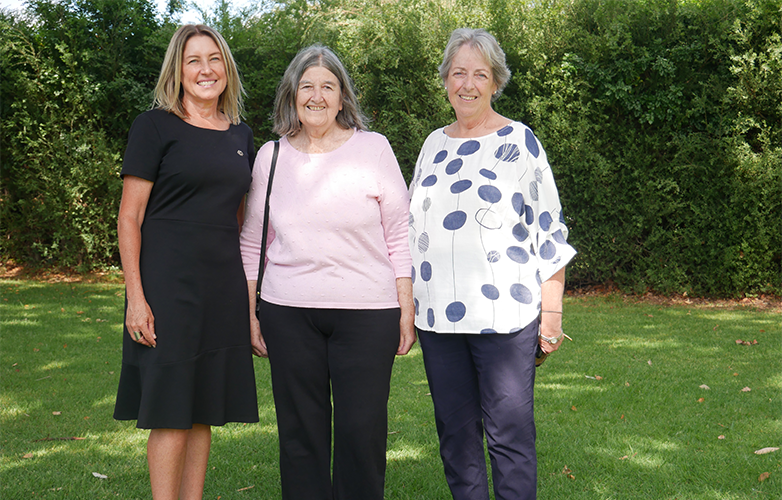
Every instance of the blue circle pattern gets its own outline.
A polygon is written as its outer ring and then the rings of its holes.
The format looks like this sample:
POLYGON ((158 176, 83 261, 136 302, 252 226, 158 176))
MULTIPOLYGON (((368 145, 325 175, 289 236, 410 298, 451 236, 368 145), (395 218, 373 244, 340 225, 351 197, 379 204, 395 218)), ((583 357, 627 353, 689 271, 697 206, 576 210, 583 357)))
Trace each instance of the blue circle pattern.
POLYGON ((459 229, 464 226, 467 219, 467 214, 462 211, 454 211, 449 214, 445 217, 443 221, 443 225, 445 229, 454 231, 459 229))
POLYGON ((481 169, 479 172, 482 176, 490 180, 496 180, 497 176, 496 173, 495 173, 490 170, 485 169, 481 169))
MULTIPOLYGON (((520 242, 526 241, 529 237, 528 227, 536 220, 533 207, 525 203, 524 195, 520 192, 514 192, 511 198, 511 206, 520 217, 524 217, 525 224, 517 223, 511 229, 513 237, 520 242)), ((494 155, 499 161, 514 163, 522 156, 517 144, 507 143, 502 145, 496 150, 494 155)), ((444 228, 451 231, 456 231, 463 227, 467 220, 467 214, 459 209, 447 214, 442 223, 444 228)), ((502 201, 502 192, 496 186, 486 184, 478 187, 477 196, 482 200, 492 205, 502 201)), ((529 288, 519 282, 510 286, 509 295, 520 304, 531 304, 534 295, 529 288)), ((526 264, 530 259, 530 255, 535 256, 534 246, 531 242, 529 252, 519 246, 511 246, 506 249, 506 254, 511 260, 520 264, 526 264)), ((456 323, 466 316, 466 306, 462 301, 454 300, 446 306, 445 315, 449 322, 456 323)), ((541 153, 537 140, 528 127, 525 131, 525 146, 530 155, 537 159, 541 153)), ((461 156, 468 156, 478 151, 482 145, 477 140, 467 140, 458 147, 457 154, 461 156)), ((541 259, 550 260, 556 256, 556 245, 547 239, 539 248, 541 259)), ((501 292, 494 284, 486 283, 481 286, 482 295, 493 302, 500 298, 501 292)), ((460 179, 450 185, 451 193, 458 196, 467 191, 473 186, 469 179, 460 179)), ((538 183, 542 184, 543 178, 540 168, 535 170, 535 181, 530 184, 530 198, 536 202, 539 196, 538 183)), ((458 174, 464 163, 462 158, 457 158, 450 161, 445 168, 445 174, 450 175, 458 174)), ((537 219, 542 231, 548 231, 553 221, 550 212, 542 212, 537 219)), ((432 265, 424 259, 420 268, 420 278, 428 283, 432 278, 432 265)), ((418 247, 420 252, 425 253, 429 247, 429 235, 423 231, 418 238, 418 247)), ((483 167, 478 173, 491 182, 497 179, 497 173, 483 167)), ((488 262, 493 263, 500 261, 501 253, 492 249, 486 255, 488 262)), ((433 174, 428 176, 419 184, 423 187, 429 187, 436 184, 437 176, 433 174)), ((448 155, 447 150, 441 150, 434 156, 433 163, 438 164, 444 161, 448 155)), ((427 311, 427 323, 431 329, 435 324, 434 310, 430 307, 427 311)), ((509 136, 514 129, 511 124, 496 132, 499 137, 509 136)), ((566 244, 566 240, 561 230, 557 230, 552 236, 557 243, 566 244)), ((424 200, 423 211, 427 212, 432 203, 429 197, 424 200)), ((496 230, 502 226, 488 227, 481 224, 481 230, 496 230)), ((483 328, 480 333, 498 333, 492 328, 483 328)), ((540 271, 536 270, 536 283, 541 284, 540 271)), ((416 316, 419 312, 419 300, 415 299, 416 316)), ((490 207, 479 209, 491 213, 490 207)), ((483 218, 476 215, 476 219, 480 224, 483 218)), ((413 268, 412 279, 416 279, 416 272, 413 268)), ((564 224, 564 218, 560 212, 560 221, 564 224)), ((518 331, 523 327, 518 327, 511 331, 518 331)))
POLYGON ((461 158, 457 158, 448 163, 445 169, 446 174, 452 175, 458 172, 461 168, 463 164, 463 160, 461 158))
POLYGON ((458 194, 463 192, 467 190, 472 186, 472 182, 468 179, 464 179, 455 182, 451 185, 450 190, 452 194, 458 194))
POLYGON ((476 153, 480 148, 480 142, 475 140, 471 140, 463 143, 457 150, 458 155, 466 156, 476 153))
POLYGON ((433 163, 436 164, 440 163, 447 157, 448 153, 446 150, 441 150, 436 154, 434 160, 433 158, 433 163))
POLYGON ((421 265, 420 274, 421 278, 426 282, 430 281, 432 276, 432 267, 430 262, 424 261, 421 265))

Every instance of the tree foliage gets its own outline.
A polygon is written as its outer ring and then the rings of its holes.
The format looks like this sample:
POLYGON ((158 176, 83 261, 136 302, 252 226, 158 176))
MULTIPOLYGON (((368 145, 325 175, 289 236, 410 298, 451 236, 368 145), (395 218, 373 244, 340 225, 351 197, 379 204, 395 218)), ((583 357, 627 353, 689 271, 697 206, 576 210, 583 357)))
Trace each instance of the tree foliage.
MULTIPOLYGON (((270 117, 276 86, 289 61, 301 47, 317 42, 330 46, 340 55, 354 80, 364 110, 372 119, 372 128, 388 136, 405 174, 409 175, 428 132, 455 119, 436 71, 450 31, 459 26, 484 27, 496 35, 514 76, 495 106, 502 115, 530 124, 545 146, 556 176, 573 243, 580 253, 569 269, 569 282, 579 285, 612 281, 626 290, 707 295, 782 293, 782 0, 472 0, 308 0, 268 1, 238 12, 221 0, 201 16, 225 35, 237 61, 247 93, 245 119, 255 133, 257 146, 272 138, 270 117)), ((157 15, 148 0, 32 0, 23 14, 0 13, 2 65, 2 190, 3 256, 29 265, 102 266, 117 264, 115 223, 121 183, 117 175, 129 126, 134 116, 150 106, 152 90, 181 2, 170 2, 169 12, 157 15)))

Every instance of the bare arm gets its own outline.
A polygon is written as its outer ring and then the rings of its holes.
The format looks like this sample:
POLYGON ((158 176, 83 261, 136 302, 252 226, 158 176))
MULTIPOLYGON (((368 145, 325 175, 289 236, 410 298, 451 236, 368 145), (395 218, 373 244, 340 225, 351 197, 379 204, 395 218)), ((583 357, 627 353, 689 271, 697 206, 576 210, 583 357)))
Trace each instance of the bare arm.
POLYGON ((414 324, 414 315, 415 311, 413 299, 412 286, 412 282, 411 278, 396 278, 396 285, 401 312, 400 323, 400 342, 397 355, 406 355, 416 341, 416 336, 414 324))
POLYGON ((118 237, 121 260, 125 279, 128 304, 126 318, 126 325, 130 334, 136 342, 152 347, 156 347, 156 338, 154 324, 154 316, 145 298, 140 274, 141 228, 150 194, 153 186, 153 182, 133 176, 125 176, 123 182, 123 191, 118 220, 118 237), (140 332, 139 339, 134 333, 140 332))
MULTIPOLYGON (((558 338, 562 332, 562 316, 563 298, 565 278, 565 269, 564 267, 558 271, 549 279, 542 284, 542 307, 540 331, 542 336, 549 338, 558 338)), ((550 353, 557 350, 560 346, 562 342, 562 338, 553 344, 540 338, 539 342, 543 352, 550 353)))
POLYGON ((263 357, 268 357, 268 351, 260 329, 260 325, 255 313, 256 301, 256 292, 257 280, 247 281, 248 287, 250 310, 251 341, 253 352, 256 356, 263 357))

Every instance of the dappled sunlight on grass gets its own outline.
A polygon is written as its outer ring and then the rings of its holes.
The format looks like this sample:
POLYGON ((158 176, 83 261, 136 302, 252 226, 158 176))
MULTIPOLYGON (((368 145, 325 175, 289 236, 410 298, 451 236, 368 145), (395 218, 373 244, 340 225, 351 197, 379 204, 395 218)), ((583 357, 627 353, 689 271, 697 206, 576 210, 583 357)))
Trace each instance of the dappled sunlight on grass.
POLYGON ((386 454, 388 462, 413 459, 414 461, 422 458, 428 456, 427 452, 421 448, 412 446, 407 444, 397 448, 391 449, 390 445, 386 454))
MULTIPOLYGON (((777 374, 773 375, 766 380, 766 384, 769 388, 773 388, 778 390, 782 390, 782 372, 777 374)), ((777 395, 780 396, 780 394, 777 395)))
POLYGON ((39 327, 41 326, 38 320, 31 320, 26 317, 19 319, 5 319, 0 322, 0 326, 4 327, 15 326, 24 326, 25 328, 32 327, 39 327))
POLYGON ((597 345, 605 345, 614 348, 625 347, 635 349, 674 349, 682 347, 683 344, 676 338, 657 339, 642 337, 634 337, 632 338, 616 338, 606 339, 594 342, 597 345))
POLYGON ((116 394, 112 393, 102 398, 93 401, 91 406, 94 408, 101 407, 110 407, 113 409, 116 399, 116 394))
POLYGON ((36 370, 44 372, 52 370, 62 369, 72 364, 72 361, 66 362, 62 360, 57 360, 41 366, 36 370))
POLYGON ((577 392, 594 392, 598 393, 606 390, 605 388, 597 386, 579 386, 558 384, 554 383, 550 384, 542 383, 536 383, 535 388, 536 392, 544 390, 564 391, 577 392))

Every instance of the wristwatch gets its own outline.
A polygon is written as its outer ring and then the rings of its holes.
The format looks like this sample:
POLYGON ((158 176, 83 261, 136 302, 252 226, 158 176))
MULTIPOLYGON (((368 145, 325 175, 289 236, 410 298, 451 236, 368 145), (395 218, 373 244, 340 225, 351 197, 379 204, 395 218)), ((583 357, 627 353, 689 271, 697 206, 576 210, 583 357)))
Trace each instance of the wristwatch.
POLYGON ((545 341, 551 344, 555 344, 559 342, 562 338, 564 334, 563 330, 560 330, 560 332, 559 336, 552 338, 547 337, 542 334, 542 333, 543 332, 539 333, 539 337, 545 341))

